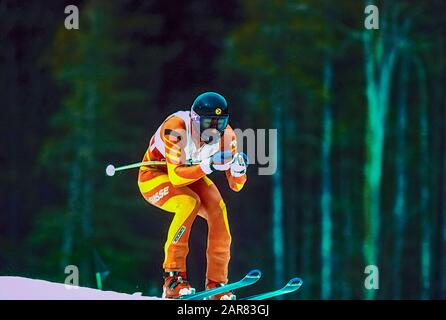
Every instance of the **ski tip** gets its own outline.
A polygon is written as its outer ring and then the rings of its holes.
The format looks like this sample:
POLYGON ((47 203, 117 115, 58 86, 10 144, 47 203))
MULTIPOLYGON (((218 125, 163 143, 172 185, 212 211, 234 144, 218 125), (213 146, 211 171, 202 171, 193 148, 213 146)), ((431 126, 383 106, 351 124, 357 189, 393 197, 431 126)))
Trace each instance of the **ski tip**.
POLYGON ((303 280, 301 278, 297 277, 294 277, 296 278, 292 278, 288 283, 287 286, 299 287, 303 284, 303 280))
POLYGON ((247 275, 247 277, 260 278, 262 274, 260 270, 259 269, 256 269, 249 271, 247 275))

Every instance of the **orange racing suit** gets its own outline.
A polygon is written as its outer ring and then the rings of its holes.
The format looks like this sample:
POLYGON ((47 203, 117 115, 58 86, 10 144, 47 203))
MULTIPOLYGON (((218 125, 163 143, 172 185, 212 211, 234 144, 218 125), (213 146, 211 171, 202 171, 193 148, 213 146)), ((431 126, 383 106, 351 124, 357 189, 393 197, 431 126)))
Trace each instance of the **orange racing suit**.
MULTIPOLYGON (((166 160, 166 166, 141 166, 138 177, 138 184, 140 191, 147 202, 165 211, 175 213, 169 228, 164 248, 165 256, 163 266, 166 272, 175 271, 181 271, 186 272, 186 258, 189 251, 188 243, 191 227, 198 214, 206 220, 208 225, 207 256, 207 280, 223 283, 228 283, 228 265, 230 257, 231 234, 227 214, 226 206, 217 187, 199 165, 187 165, 187 161, 193 160, 198 161, 205 159, 220 151, 230 151, 234 155, 237 151, 236 135, 228 124, 220 140, 212 144, 197 143, 192 137, 192 128, 189 111, 180 111, 171 115, 164 121, 150 140, 149 146, 142 161, 153 161, 166 160)), ((242 189, 247 179, 246 174, 236 177, 232 176, 231 172, 228 168, 225 172, 230 189, 237 192, 242 189)))

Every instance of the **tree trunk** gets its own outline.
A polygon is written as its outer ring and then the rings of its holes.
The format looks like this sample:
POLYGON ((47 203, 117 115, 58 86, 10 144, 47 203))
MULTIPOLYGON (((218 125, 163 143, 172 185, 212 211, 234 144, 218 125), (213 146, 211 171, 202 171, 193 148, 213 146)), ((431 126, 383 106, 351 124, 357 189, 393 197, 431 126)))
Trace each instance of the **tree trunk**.
POLYGON ((332 252, 332 228, 331 205, 331 172, 330 161, 332 138, 332 121, 331 98, 332 70, 332 63, 331 58, 327 56, 323 68, 323 93, 324 97, 323 124, 323 136, 321 152, 322 164, 322 190, 320 202, 321 208, 321 246, 320 250, 321 258, 321 299, 330 299, 331 295, 331 285, 332 263, 331 250, 332 252))
POLYGON ((407 103, 408 81, 408 67, 407 56, 403 56, 401 64, 401 71, 399 85, 398 110, 397 109, 396 144, 395 169, 396 175, 396 194, 393 212, 394 235, 393 262, 393 274, 392 279, 394 280, 393 291, 393 298, 397 299, 401 299, 402 288, 402 255, 404 244, 404 233, 406 221, 405 217, 406 209, 406 140, 405 140, 407 121, 407 103))
POLYGON ((66 266, 73 263, 72 258, 72 254, 75 236, 74 233, 76 221, 80 210, 80 199, 81 177, 81 170, 79 161, 80 160, 76 159, 72 166, 68 182, 69 186, 68 191, 68 206, 65 220, 63 237, 62 242, 62 246, 61 269, 64 270, 66 266))
MULTIPOLYGON (((302 273, 304 280, 306 275, 306 290, 302 292, 303 296, 302 299, 312 299, 318 295, 317 284, 319 281, 318 275, 314 275, 315 265, 313 252, 316 252, 317 248, 314 242, 316 238, 314 227, 307 227, 315 225, 314 216, 314 212, 309 204, 303 204, 303 210, 302 208, 303 217, 302 240, 302 250, 301 254, 302 264, 302 273)), ((306 181, 306 185, 301 189, 306 193, 302 198, 303 202, 308 199, 311 188, 310 184, 306 181)))
POLYGON ((421 156, 419 169, 420 187, 420 198, 419 209, 421 221, 421 271, 421 299, 429 299, 430 295, 431 283, 430 279, 431 273, 431 236, 430 211, 428 207, 430 196, 429 182, 430 174, 430 170, 428 150, 429 146, 429 138, 428 107, 426 81, 426 73, 425 68, 421 61, 417 58, 414 59, 418 80, 418 85, 420 101, 420 156, 421 156))
MULTIPOLYGON (((433 80, 435 95, 435 105, 437 105, 438 110, 435 114, 435 118, 438 123, 439 141, 438 143, 439 147, 437 151, 439 162, 439 178, 438 180, 439 190, 438 194, 439 198, 439 209, 441 210, 438 221, 438 225, 439 239, 437 255, 439 263, 438 264, 438 275, 439 279, 438 284, 439 298, 446 299, 446 213, 446 124, 444 120, 446 117, 446 98, 444 94, 444 84, 446 81, 446 66, 444 63, 441 65, 434 65, 436 77, 433 80)), ((446 55, 446 45, 444 36, 438 36, 436 44, 437 51, 435 59, 441 61, 446 55)))
MULTIPOLYGON (((298 219, 300 213, 297 194, 299 189, 295 182, 296 168, 295 158, 298 154, 290 147, 288 147, 289 156, 285 158, 282 164, 287 174, 284 184, 288 185, 287 192, 285 195, 285 202, 287 205, 288 209, 285 216, 286 226, 285 224, 286 232, 285 236, 286 240, 286 244, 285 248, 287 253, 285 257, 286 265, 285 272, 288 274, 297 274, 298 270, 300 270, 300 259, 299 257, 301 240, 300 242, 301 226, 302 225, 298 219)), ((290 146, 296 146, 297 129, 296 120, 294 117, 287 117, 283 119, 285 127, 284 132, 286 137, 286 141, 285 145, 290 146)))
POLYGON ((274 284, 278 287, 282 286, 284 281, 284 251, 283 228, 283 203, 282 180, 282 146, 281 142, 282 118, 282 112, 283 104, 278 104, 280 100, 275 98, 278 94, 279 87, 274 89, 271 105, 274 106, 274 128, 276 128, 278 132, 277 151, 276 155, 277 159, 277 169, 272 178, 272 210, 273 208, 272 217, 272 235, 274 264, 274 284))
POLYGON ((351 168, 348 163, 348 158, 344 153, 345 147, 343 141, 341 148, 341 160, 339 165, 340 175, 339 183, 341 202, 341 211, 343 214, 342 232, 343 254, 343 262, 341 267, 346 271, 344 274, 342 289, 342 298, 347 300, 352 298, 352 292, 351 285, 353 280, 349 271, 352 267, 353 251, 354 251, 353 244, 353 225, 351 193, 351 168))
POLYGON ((84 178, 82 182, 82 205, 80 225, 82 242, 84 247, 83 250, 82 265, 84 266, 82 272, 85 285, 89 285, 92 278, 91 265, 92 267, 93 250, 91 240, 93 230, 92 221, 92 214, 94 203, 93 197, 94 187, 94 132, 96 113, 97 95, 95 83, 91 83, 86 94, 86 98, 84 120, 84 143, 83 147, 84 151, 82 155, 83 176, 84 178))
MULTIPOLYGON (((373 33, 367 30, 363 32, 365 78, 366 84, 366 95, 368 107, 366 130, 366 156, 364 190, 364 222, 365 226, 364 245, 364 257, 365 265, 374 265, 378 266, 380 221, 380 197, 385 131, 385 125, 389 103, 389 98, 391 86, 391 78, 393 71, 397 53, 396 48, 392 46, 384 48, 389 41, 386 28, 383 28, 375 39, 373 33)), ((376 290, 372 289, 365 292, 367 298, 373 299, 375 295, 376 290)))

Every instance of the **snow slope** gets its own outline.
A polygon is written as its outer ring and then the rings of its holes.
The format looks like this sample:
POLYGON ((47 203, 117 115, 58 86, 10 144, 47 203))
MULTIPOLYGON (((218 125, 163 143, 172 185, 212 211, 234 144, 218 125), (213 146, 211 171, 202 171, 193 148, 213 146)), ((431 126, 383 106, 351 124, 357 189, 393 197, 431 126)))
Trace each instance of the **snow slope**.
POLYGON ((20 277, 0 276, 0 300, 161 300, 161 298, 142 296, 141 293, 129 294, 121 293, 110 291, 103 291, 95 289, 83 287, 66 287, 65 284, 51 282, 20 277))

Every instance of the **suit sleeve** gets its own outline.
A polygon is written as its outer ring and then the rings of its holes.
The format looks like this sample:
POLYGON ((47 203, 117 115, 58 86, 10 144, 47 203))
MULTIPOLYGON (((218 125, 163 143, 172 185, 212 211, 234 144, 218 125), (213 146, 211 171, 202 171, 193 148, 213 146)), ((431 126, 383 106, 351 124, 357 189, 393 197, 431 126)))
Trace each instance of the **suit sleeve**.
POLYGON ((199 165, 186 166, 185 163, 184 147, 186 143, 187 138, 184 124, 182 120, 176 117, 172 117, 166 121, 161 130, 161 136, 164 143, 168 177, 173 186, 178 187, 185 186, 194 182, 207 175, 206 174, 199 165))
MULTIPOLYGON (((223 138, 222 143, 222 150, 227 151, 231 151, 233 155, 237 153, 237 138, 232 128, 228 125, 223 138)), ((247 180, 247 175, 245 174, 239 177, 235 177, 231 175, 230 169, 225 171, 227 179, 229 186, 233 191, 237 192, 241 191, 245 184, 247 180)))

